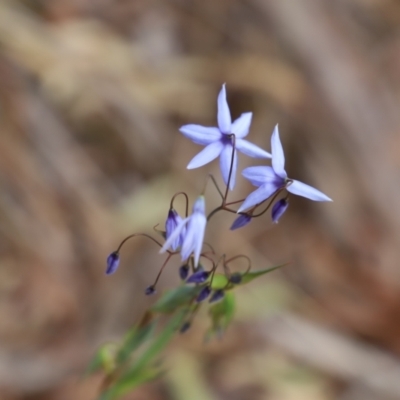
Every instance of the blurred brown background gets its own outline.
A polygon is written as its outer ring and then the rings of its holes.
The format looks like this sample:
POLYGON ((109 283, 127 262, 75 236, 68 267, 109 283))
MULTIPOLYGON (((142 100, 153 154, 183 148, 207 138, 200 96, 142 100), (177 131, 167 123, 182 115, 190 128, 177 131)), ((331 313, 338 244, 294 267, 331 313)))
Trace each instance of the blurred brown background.
MULTIPOLYGON (((288 267, 240 290, 237 317, 224 339, 204 346, 202 336, 207 327, 207 318, 200 317, 191 331, 175 340, 164 360, 169 370, 159 382, 142 387, 125 399, 229 400, 400 399, 400 267, 398 262, 400 239, 400 135, 400 3, 395 0, 252 0, 247 1, 225 0, 0 0, 0 398, 7 400, 95 400, 100 377, 82 380, 83 371, 98 345, 110 340, 118 340, 153 300, 142 293, 154 278, 162 261, 154 244, 143 239, 133 240, 124 250, 119 271, 105 278, 105 258, 125 235, 136 231, 151 232, 155 224, 164 222, 172 193, 185 189, 193 198, 201 191, 207 172, 213 172, 221 183, 218 162, 191 172, 184 167, 200 149, 177 132, 182 123, 216 124, 216 96, 223 82, 227 83, 228 99, 234 118, 247 110, 254 113, 249 140, 267 149, 274 124, 279 122, 290 176, 315 186, 334 199, 334 203, 318 204, 296 197, 278 226, 272 226, 269 215, 236 232, 228 231, 233 216, 218 214, 206 235, 220 253, 251 255, 255 269, 291 260, 288 267)), ((160 291, 179 283, 173 264, 161 279, 160 291)), ((232 198, 244 197, 253 188, 240 176, 232 198)), ((218 203, 216 192, 209 188, 208 207, 218 203)), ((240 167, 259 163, 241 156, 240 167)))

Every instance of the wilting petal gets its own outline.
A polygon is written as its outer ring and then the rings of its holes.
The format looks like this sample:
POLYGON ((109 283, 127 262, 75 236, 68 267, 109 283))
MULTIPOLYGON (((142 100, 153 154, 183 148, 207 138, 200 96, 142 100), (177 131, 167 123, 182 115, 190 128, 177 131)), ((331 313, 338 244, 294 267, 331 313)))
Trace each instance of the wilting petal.
POLYGON ((278 223, 278 221, 287 209, 289 204, 288 205, 288 201, 285 199, 279 199, 274 205, 271 212, 272 219, 274 223, 278 223))
POLYGON ((222 135, 218 128, 214 127, 207 127, 199 125, 192 124, 182 126, 179 130, 183 135, 193 141, 194 143, 202 145, 207 145, 211 143, 220 139, 222 135))
POLYGON ((208 145, 191 160, 188 165, 186 169, 192 169, 200 167, 212 161, 219 156, 224 147, 223 143, 219 140, 208 145))
MULTIPOLYGON (((232 155, 233 146, 230 144, 226 144, 223 149, 220 155, 220 166, 223 179, 226 185, 228 184, 229 172, 231 167, 232 155)), ((230 190, 234 190, 233 189, 235 185, 235 181, 237 166, 237 153, 235 149, 234 153, 234 157, 232 167, 231 177, 230 184, 230 190)))
MULTIPOLYGON (((253 167, 248 167, 243 170, 241 174, 255 186, 260 186, 268 182, 273 182, 281 179, 275 173, 271 166, 255 166, 253 167)), ((282 184, 283 186, 283 179, 282 184)))
POLYGON ((250 112, 246 112, 248 113, 244 113, 232 123, 231 130, 230 134, 231 133, 235 134, 236 138, 241 138, 246 137, 248 133, 250 128, 252 117, 252 113, 250 112))
POLYGON ((271 154, 250 142, 246 140, 240 139, 236 139, 236 149, 240 151, 248 156, 256 158, 271 158, 271 154))
POLYGON ((272 183, 265 183, 265 184, 261 186, 249 195, 247 197, 237 212, 241 212, 249 208, 261 203, 265 200, 269 198, 279 187, 272 183))
POLYGON ((308 198, 308 199, 316 201, 333 201, 330 198, 320 191, 306 184, 296 180, 293 180, 291 184, 287 187, 287 191, 296 195, 297 195, 308 198))
POLYGON ((251 222, 251 216, 250 216, 246 214, 240 214, 235 220, 230 228, 230 230, 235 230, 245 226, 251 222))
POLYGON ((222 133, 230 133, 231 127, 231 117, 229 107, 226 98, 226 93, 225 84, 223 84, 220 92, 218 96, 218 114, 217 112, 218 126, 219 128, 222 133))
POLYGON ((210 274, 209 272, 205 271, 197 271, 188 278, 186 282, 189 283, 197 283, 197 284, 206 282, 210 274))
POLYGON ((282 145, 279 136, 278 125, 276 125, 273 132, 271 139, 272 162, 272 166, 276 174, 282 178, 286 178, 287 176, 284 166, 285 166, 285 158, 282 145))
MULTIPOLYGON (((166 239, 168 239, 181 221, 182 221, 182 219, 176 211, 175 209, 170 209, 168 215, 165 225, 166 232, 166 239)), ((173 251, 175 251, 181 246, 184 232, 182 230, 182 232, 178 237, 171 245, 172 252, 173 251)))

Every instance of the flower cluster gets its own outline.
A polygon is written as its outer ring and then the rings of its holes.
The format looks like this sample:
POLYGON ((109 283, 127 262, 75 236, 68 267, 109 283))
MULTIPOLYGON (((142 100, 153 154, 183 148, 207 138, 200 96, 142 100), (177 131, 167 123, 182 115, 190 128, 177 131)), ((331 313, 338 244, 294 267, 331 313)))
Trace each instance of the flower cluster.
POLYGON ((187 317, 179 330, 184 333, 190 326, 200 303, 209 298, 209 303, 221 302, 226 298, 225 294, 236 286, 247 282, 261 274, 251 275, 251 261, 244 255, 235 256, 229 259, 218 255, 211 246, 205 251, 203 247, 207 223, 216 212, 222 211, 237 214, 230 230, 242 228, 270 209, 272 222, 276 224, 288 208, 290 195, 294 194, 315 201, 332 201, 324 193, 304 183, 288 177, 285 167, 285 158, 277 124, 274 129, 271 138, 271 152, 266 151, 244 139, 249 134, 252 117, 252 112, 246 112, 232 122, 231 115, 226 97, 226 89, 224 84, 217 98, 217 127, 209 127, 193 124, 185 125, 180 128, 180 132, 195 143, 206 147, 187 164, 188 169, 201 167, 219 157, 222 177, 226 190, 221 192, 213 176, 211 179, 221 196, 221 204, 207 215, 204 193, 194 201, 191 214, 188 213, 189 201, 187 194, 179 191, 172 199, 165 224, 165 231, 161 232, 165 240, 163 244, 147 234, 134 234, 124 239, 117 250, 110 254, 107 260, 107 274, 113 274, 117 269, 120 261, 119 254, 122 245, 129 239, 136 236, 147 236, 161 247, 160 253, 167 253, 167 257, 160 269, 154 283, 144 291, 148 295, 155 293, 157 283, 164 268, 174 255, 180 254, 181 262, 179 269, 179 275, 185 287, 189 287, 186 300, 187 317), (245 168, 242 172, 242 176, 258 188, 242 200, 228 201, 229 192, 235 188, 238 160, 238 152, 250 157, 264 159, 271 159, 271 165, 253 166, 245 168), (231 272, 229 265, 233 260, 245 257, 249 262, 245 273, 231 272), (175 197, 181 194, 186 198, 186 212, 184 216, 179 215, 174 206, 175 197), (211 267, 207 270, 203 267, 204 263, 210 263, 211 267), (241 202, 240 207, 236 210, 232 206, 241 202), (222 275, 216 272, 218 268, 223 269, 222 275), (259 206, 263 206, 262 211, 258 211, 259 206))

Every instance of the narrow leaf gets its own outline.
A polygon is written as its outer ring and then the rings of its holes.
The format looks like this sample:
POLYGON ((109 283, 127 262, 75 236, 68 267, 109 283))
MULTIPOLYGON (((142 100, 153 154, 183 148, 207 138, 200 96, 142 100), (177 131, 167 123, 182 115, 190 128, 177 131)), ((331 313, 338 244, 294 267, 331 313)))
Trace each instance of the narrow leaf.
POLYGON ((266 274, 278 269, 288 264, 282 264, 280 265, 261 270, 255 271, 251 271, 242 275, 242 279, 240 283, 240 285, 246 284, 259 277, 266 274))

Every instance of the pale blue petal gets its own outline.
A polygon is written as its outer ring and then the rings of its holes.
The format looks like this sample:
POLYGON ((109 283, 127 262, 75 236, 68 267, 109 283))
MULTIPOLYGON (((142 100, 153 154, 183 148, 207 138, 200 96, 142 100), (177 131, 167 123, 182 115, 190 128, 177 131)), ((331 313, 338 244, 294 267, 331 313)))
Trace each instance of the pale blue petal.
POLYGON ((195 268, 198 265, 202 248, 203 244, 204 237, 206 224, 207 221, 205 216, 200 215, 196 215, 196 219, 194 223, 196 227, 197 233, 195 240, 193 252, 194 252, 194 258, 195 268))
MULTIPOLYGON (((230 144, 225 144, 220 156, 220 166, 223 179, 226 185, 228 184, 229 174, 230 169, 231 165, 232 155, 233 146, 230 144)), ((230 190, 234 189, 235 183, 236 174, 237 166, 237 153, 235 149, 234 154, 234 158, 233 162, 232 169, 230 184, 230 190)))
POLYGON ((287 176, 285 169, 285 158, 282 145, 279 136, 278 125, 276 125, 273 132, 271 139, 272 162, 272 166, 276 174, 282 178, 286 178, 287 176))
POLYGON ((316 201, 331 201, 333 200, 320 191, 306 184, 296 180, 292 180, 294 181, 287 187, 287 191, 288 191, 293 194, 308 198, 309 199, 316 201))
POLYGON ((171 234, 164 244, 159 253, 165 253, 179 236, 183 231, 185 227, 189 220, 189 218, 186 218, 179 222, 179 223, 175 229, 171 234))
POLYGON ((187 169, 192 169, 200 167, 210 162, 219 156, 224 147, 223 143, 221 141, 217 141, 212 143, 207 146, 192 159, 188 164, 187 169))
POLYGON ((278 189, 276 185, 272 183, 265 183, 265 184, 261 186, 249 195, 247 197, 237 212, 241 212, 256 205, 261 203, 275 193, 277 189, 278 189))
MULTIPOLYGON (((256 186, 260 186, 268 182, 273 182, 277 180, 281 180, 281 178, 276 175, 272 167, 268 166, 254 166, 252 167, 247 167, 242 171, 242 175, 254 185, 256 186)), ((283 179, 282 184, 283 186, 283 179)))
POLYGON ((223 133, 229 134, 231 130, 231 126, 232 124, 230 112, 228 104, 226 98, 226 93, 225 84, 223 84, 220 92, 218 96, 218 103, 217 101, 218 111, 217 116, 219 129, 223 133))
POLYGON ((250 112, 246 112, 248 113, 244 113, 232 123, 231 129, 231 133, 236 134, 234 135, 238 138, 244 138, 242 137, 248 136, 247 135, 249 131, 252 119, 252 113, 250 112))
POLYGON ((186 261, 190 256, 193 250, 194 245, 193 245, 196 234, 196 230, 192 223, 192 215, 189 222, 187 226, 186 234, 181 248, 181 257, 182 261, 186 261))
POLYGON ((179 130, 183 135, 193 141, 194 143, 202 145, 207 145, 211 143, 220 139, 222 135, 218 128, 214 127, 208 127, 192 124, 182 126, 179 130))
POLYGON ((246 140, 240 139, 236 139, 236 149, 240 151, 248 156, 256 158, 271 158, 271 154, 250 142, 246 140))

